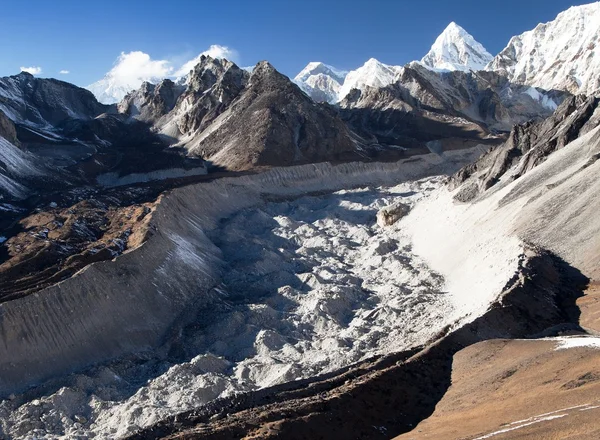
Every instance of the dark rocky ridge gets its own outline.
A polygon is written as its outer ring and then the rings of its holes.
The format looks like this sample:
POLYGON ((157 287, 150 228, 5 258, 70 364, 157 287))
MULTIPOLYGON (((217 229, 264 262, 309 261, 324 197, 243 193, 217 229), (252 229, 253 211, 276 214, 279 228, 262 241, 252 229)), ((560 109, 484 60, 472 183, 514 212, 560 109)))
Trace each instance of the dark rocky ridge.
MULTIPOLYGON (((529 96, 530 87, 511 84, 507 79, 493 72, 433 72, 417 64, 406 65, 397 82, 380 89, 368 88, 364 91, 354 90, 340 103, 342 117, 352 128, 365 137, 374 136, 374 142, 401 146, 409 148, 423 148, 428 141, 439 140, 448 145, 453 138, 455 145, 482 143, 494 144, 500 141, 489 135, 512 129, 513 125, 533 119, 539 120, 553 113, 548 107, 529 96)), ((560 103, 567 94, 563 92, 536 92, 560 103)))
POLYGON ((267 62, 260 62, 251 74, 229 61, 202 56, 199 63, 189 74, 185 91, 181 92, 172 107, 160 104, 165 100, 159 97, 157 90, 172 89, 177 86, 165 81, 155 88, 147 85, 127 96, 118 109, 130 117, 152 123, 155 131, 168 142, 183 146, 191 155, 201 157, 229 170, 241 170, 259 166, 279 166, 327 160, 359 159, 351 133, 331 108, 314 102, 286 77, 278 72, 267 62))
POLYGON ((465 167, 452 177, 450 184, 451 190, 463 186, 455 197, 462 202, 471 201, 496 185, 503 176, 505 184, 509 183, 545 161, 549 155, 600 125, 600 99, 595 97, 587 97, 580 95, 567 98, 559 107, 552 116, 541 122, 528 122, 524 124, 515 126, 511 132, 508 139, 501 147, 491 150, 476 162, 465 167))
POLYGON ((69 119, 90 119, 110 110, 110 107, 99 103, 91 92, 72 84, 54 79, 39 79, 24 71, 17 75, 8 77, 0 78, 0 109, 4 109, 5 113, 11 117, 23 121, 43 127, 48 125, 53 126, 69 119))
MULTIPOLYGON (((176 151, 165 151, 165 145, 146 122, 129 119, 125 116, 117 113, 115 106, 109 106, 98 103, 90 91, 53 79, 39 79, 25 72, 15 76, 0 78, 0 130, 3 137, 20 150, 13 149, 11 155, 22 157, 21 163, 32 162, 29 166, 21 165, 23 173, 9 172, 10 179, 17 179, 10 185, 19 187, 2 193, 5 199, 14 201, 32 195, 85 185, 95 185, 97 176, 109 172, 118 175, 151 172, 156 170, 187 169, 205 166, 202 161, 190 160, 176 151)), ((153 90, 164 107, 171 106, 168 83, 162 86, 147 86, 148 90, 153 90)))
POLYGON ((268 62, 261 62, 255 68, 243 93, 234 102, 215 124, 219 126, 208 135, 192 141, 188 145, 189 151, 230 169, 240 169, 264 165, 277 166, 328 160, 359 159, 355 144, 348 129, 332 108, 314 102, 286 77, 280 74, 268 62))

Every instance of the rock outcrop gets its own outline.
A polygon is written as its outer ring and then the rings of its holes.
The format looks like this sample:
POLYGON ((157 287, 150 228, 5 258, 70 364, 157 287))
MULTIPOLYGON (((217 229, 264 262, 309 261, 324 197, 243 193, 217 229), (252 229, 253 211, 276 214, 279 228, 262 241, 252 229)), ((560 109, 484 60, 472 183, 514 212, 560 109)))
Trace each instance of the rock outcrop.
POLYGON ((462 186, 456 197, 459 201, 470 201, 496 185, 502 180, 503 184, 507 184, 528 172, 546 160, 549 155, 597 127, 600 123, 600 98, 586 97, 581 95, 567 98, 555 112, 552 116, 541 122, 528 122, 524 124, 515 126, 511 132, 508 139, 501 147, 491 150, 475 163, 467 166, 458 172, 451 180, 450 185, 452 189, 462 186))
POLYGON ((512 84, 505 78, 493 72, 433 72, 415 62, 404 68, 394 83, 382 88, 368 88, 362 91, 356 90, 349 94, 341 103, 343 117, 362 134, 370 131, 377 137, 390 143, 395 138, 399 145, 410 147, 405 138, 412 139, 418 142, 455 137, 470 139, 484 139, 489 132, 508 131, 515 125, 532 119, 539 120, 551 114, 567 94, 559 92, 546 92, 529 87, 512 84))
POLYGON ((377 214, 377 224, 381 227, 391 226, 395 223, 400 219, 408 214, 410 210, 410 206, 400 202, 398 202, 388 206, 387 206, 379 210, 377 214))

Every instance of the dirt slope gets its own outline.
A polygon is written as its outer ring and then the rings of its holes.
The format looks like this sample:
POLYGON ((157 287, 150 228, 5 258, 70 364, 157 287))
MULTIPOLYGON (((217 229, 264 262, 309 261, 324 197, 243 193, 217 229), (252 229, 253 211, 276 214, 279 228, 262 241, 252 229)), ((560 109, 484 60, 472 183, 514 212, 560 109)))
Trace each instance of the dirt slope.
MULTIPOLYGON (((600 439, 600 352, 598 348, 583 347, 556 350, 558 342, 546 339, 534 340, 507 340, 499 339, 482 342, 464 349, 454 356, 452 371, 452 384, 430 417, 422 422, 412 431, 398 437, 398 439, 471 439, 483 438, 506 439, 600 439)), ((600 331, 600 286, 594 284, 576 301, 581 312, 579 323, 591 333, 600 331)))

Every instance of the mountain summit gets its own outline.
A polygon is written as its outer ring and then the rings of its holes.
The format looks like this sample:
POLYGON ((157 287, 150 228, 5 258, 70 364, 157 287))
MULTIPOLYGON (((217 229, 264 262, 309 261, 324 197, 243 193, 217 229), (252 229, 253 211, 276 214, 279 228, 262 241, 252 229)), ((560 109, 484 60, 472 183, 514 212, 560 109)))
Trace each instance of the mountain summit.
POLYGON ((501 73, 514 82, 543 88, 548 90, 555 89, 566 90, 574 94, 581 93, 590 95, 600 93, 600 56, 598 56, 598 47, 600 43, 600 2, 573 7, 559 14, 556 19, 547 23, 540 24, 533 29, 511 39, 506 48, 497 55, 487 68, 501 73))
POLYGON ((338 100, 338 94, 341 87, 348 72, 337 69, 321 62, 310 62, 293 80, 297 85, 317 102, 323 101, 333 103, 338 100))
POLYGON ((491 54, 465 30, 454 22, 451 22, 435 41, 430 50, 421 60, 421 64, 429 68, 443 70, 456 71, 483 70, 485 67, 493 58, 491 54))
POLYGON ((353 88, 363 91, 368 87, 375 88, 381 88, 393 83, 404 69, 400 66, 392 66, 384 64, 372 57, 361 67, 348 73, 342 86, 339 92, 339 101, 343 100, 350 92, 353 88))

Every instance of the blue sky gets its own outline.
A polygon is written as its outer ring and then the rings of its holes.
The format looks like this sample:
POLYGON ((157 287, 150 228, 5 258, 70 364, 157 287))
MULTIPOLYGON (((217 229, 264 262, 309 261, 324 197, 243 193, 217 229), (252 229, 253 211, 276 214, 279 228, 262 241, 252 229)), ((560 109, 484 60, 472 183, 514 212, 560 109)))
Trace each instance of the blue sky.
POLYGON ((167 2, 128 0, 114 1, 30 0, 26 2, 4 1, 0 21, 0 76, 18 73, 21 66, 38 66, 42 68, 41 76, 57 77, 84 86, 100 78, 110 69, 121 52, 140 51, 147 53, 155 60, 167 60, 175 66, 182 64, 214 44, 226 46, 236 51, 238 64, 245 66, 267 58, 280 72, 293 76, 310 61, 322 61, 343 69, 354 69, 373 56, 386 64, 402 64, 420 58, 426 53, 437 36, 450 21, 455 21, 469 32, 493 54, 499 52, 512 36, 533 28, 537 23, 551 20, 561 11, 573 5, 589 3, 570 0, 458 0, 265 0, 189 1, 171 0, 167 2), (60 70, 69 70, 69 74, 59 75, 60 70))

